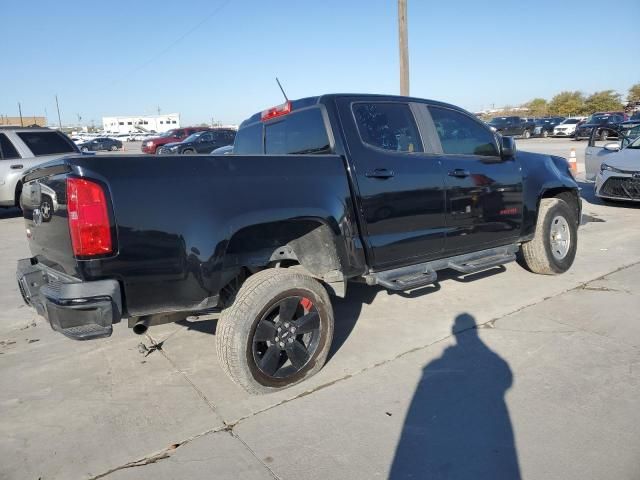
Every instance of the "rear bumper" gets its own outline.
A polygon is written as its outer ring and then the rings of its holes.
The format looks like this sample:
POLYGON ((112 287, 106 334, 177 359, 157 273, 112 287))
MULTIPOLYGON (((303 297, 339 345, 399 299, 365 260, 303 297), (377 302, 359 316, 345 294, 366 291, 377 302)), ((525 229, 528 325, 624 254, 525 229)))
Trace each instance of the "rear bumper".
POLYGON ((114 280, 106 280, 83 282, 37 263, 33 264, 30 258, 18 260, 16 278, 25 303, 36 309, 37 313, 47 319, 53 329, 73 339, 84 340, 110 336, 112 332, 112 324, 118 322, 122 317, 122 303, 119 283, 114 280))

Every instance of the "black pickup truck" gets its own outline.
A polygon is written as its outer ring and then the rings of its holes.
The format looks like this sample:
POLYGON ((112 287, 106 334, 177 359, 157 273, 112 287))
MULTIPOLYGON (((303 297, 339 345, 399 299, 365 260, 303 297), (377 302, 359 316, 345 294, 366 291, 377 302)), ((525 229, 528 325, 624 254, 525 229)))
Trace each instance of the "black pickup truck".
POLYGON ((408 97, 333 94, 293 101, 255 115, 241 123, 231 156, 67 156, 26 173, 22 196, 27 237, 33 257, 18 261, 17 279, 25 301, 47 318, 53 329, 78 340, 111 335, 112 325, 125 318, 137 334, 151 325, 183 318, 191 312, 220 312, 216 333, 217 354, 223 369, 239 384, 254 394, 287 387, 317 372, 326 360, 332 338, 334 320, 330 296, 347 296, 349 281, 359 281, 393 290, 409 290, 436 282, 438 270, 452 269, 463 275, 491 268, 517 259, 532 272, 558 275, 573 265, 581 207, 578 187, 564 158, 517 151, 514 139, 497 135, 468 112, 449 104, 408 97), (42 204, 53 205, 53 213, 44 220, 42 204))

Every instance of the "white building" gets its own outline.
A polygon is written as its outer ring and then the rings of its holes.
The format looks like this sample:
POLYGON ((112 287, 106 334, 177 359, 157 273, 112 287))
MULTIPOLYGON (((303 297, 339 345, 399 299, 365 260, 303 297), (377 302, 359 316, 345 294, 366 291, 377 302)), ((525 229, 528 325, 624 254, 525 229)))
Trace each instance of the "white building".
POLYGON ((180 128, 180 113, 174 113, 172 114, 153 115, 141 116, 129 116, 107 117, 102 117, 103 130, 108 133, 154 132, 159 133, 175 128, 180 128))

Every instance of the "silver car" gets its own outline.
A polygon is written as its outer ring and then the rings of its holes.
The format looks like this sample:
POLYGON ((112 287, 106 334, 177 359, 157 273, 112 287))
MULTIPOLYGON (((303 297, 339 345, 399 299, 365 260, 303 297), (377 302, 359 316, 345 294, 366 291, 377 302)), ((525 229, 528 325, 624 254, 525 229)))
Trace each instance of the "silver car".
POLYGON ((604 147, 613 150, 617 147, 618 151, 606 155, 595 178, 595 194, 600 198, 607 200, 623 200, 627 201, 640 202, 640 137, 638 137, 621 149, 618 143, 608 144, 604 147))
POLYGON ((18 206, 22 187, 20 180, 25 171, 40 164, 64 155, 80 153, 74 142, 62 132, 42 127, 0 127, 0 207, 11 207, 18 206))

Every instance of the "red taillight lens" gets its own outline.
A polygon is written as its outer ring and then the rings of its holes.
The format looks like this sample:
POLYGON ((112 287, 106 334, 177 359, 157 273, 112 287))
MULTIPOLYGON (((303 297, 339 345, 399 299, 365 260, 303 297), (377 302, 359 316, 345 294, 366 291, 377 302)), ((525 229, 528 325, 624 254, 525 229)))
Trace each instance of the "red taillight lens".
POLYGON ((67 199, 68 219, 74 256, 92 256, 112 253, 112 246, 111 231, 106 200, 103 188, 98 184, 88 180, 76 178, 67 178, 67 199))
POLYGON ((266 110, 261 113, 261 120, 264 121, 277 117, 289 114, 291 111, 291 103, 292 102, 288 101, 283 104, 266 110))

